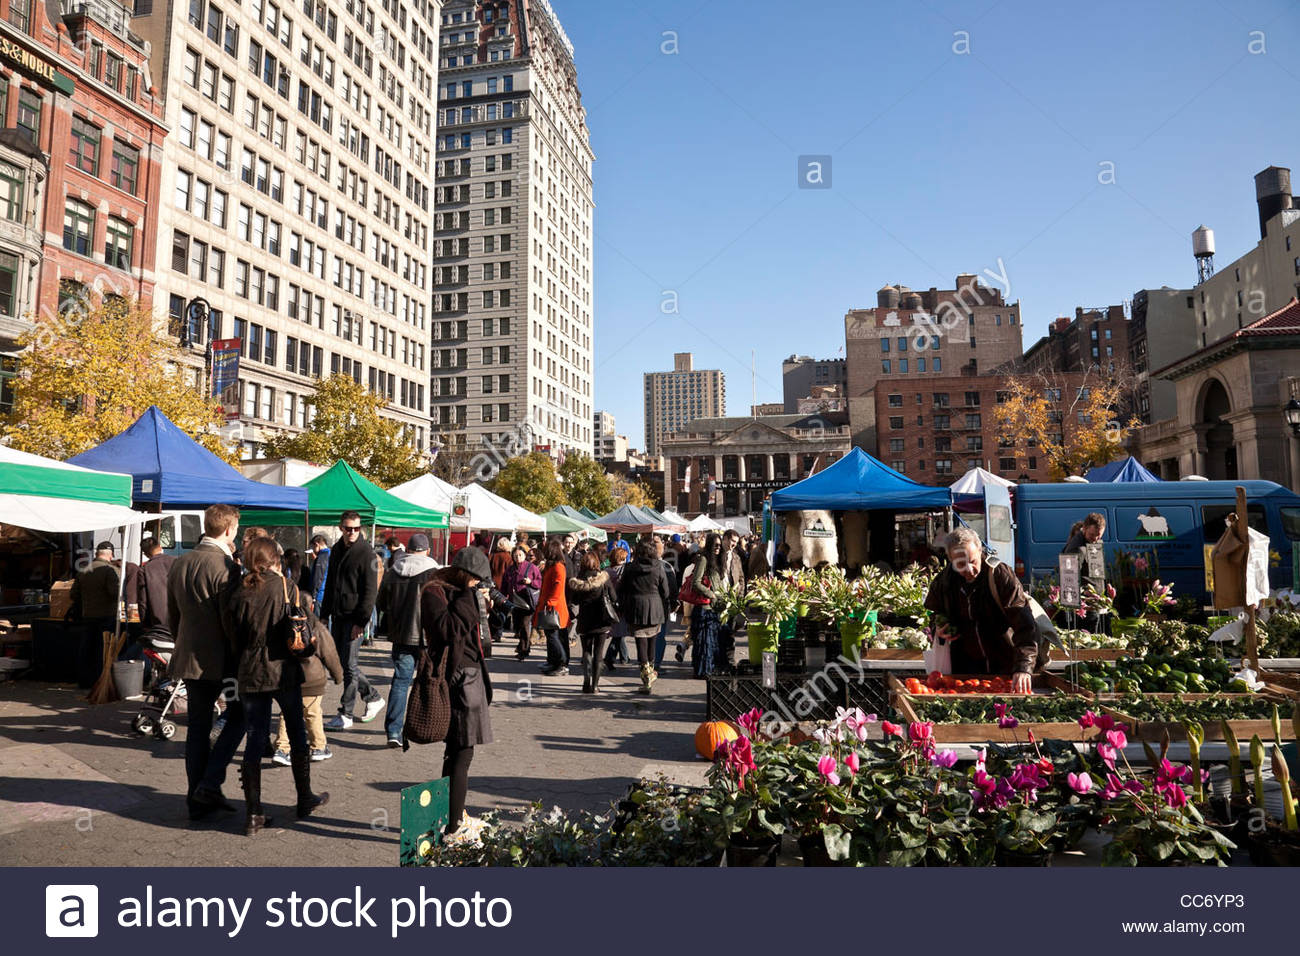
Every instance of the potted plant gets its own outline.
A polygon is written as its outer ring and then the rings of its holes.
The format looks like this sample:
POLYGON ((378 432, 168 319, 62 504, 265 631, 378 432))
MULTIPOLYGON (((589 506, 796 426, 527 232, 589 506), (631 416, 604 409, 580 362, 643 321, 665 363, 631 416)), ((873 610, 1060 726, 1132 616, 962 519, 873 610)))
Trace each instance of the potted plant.
POLYGON ((882 573, 870 568, 864 570, 864 575, 850 582, 841 568, 824 569, 819 579, 814 604, 818 616, 840 632, 842 655, 851 660, 859 656, 864 639, 874 633, 878 610, 870 606, 867 596, 871 580, 879 578, 882 573))
POLYGON ((805 866, 845 865, 863 861, 874 863, 876 855, 873 842, 859 824, 864 808, 857 799, 864 759, 858 748, 867 739, 867 727, 876 722, 876 717, 855 709, 841 711, 836 720, 822 723, 814 734, 817 747, 811 745, 787 749, 788 758, 782 802, 788 823, 795 832, 805 866))
POLYGON ((762 651, 776 651, 781 622, 796 616, 796 600, 794 590, 786 580, 775 578, 763 578, 753 582, 744 598, 745 606, 759 614, 763 619, 761 623, 750 623, 747 628, 751 662, 760 663, 762 651))
POLYGON ((726 835, 725 855, 728 866, 775 866, 785 828, 779 799, 787 770, 780 754, 789 744, 764 741, 758 731, 762 713, 756 709, 738 718, 741 736, 719 746, 708 774, 710 789, 700 807, 708 826, 726 835))
POLYGON ((1254 775, 1255 809, 1262 816, 1263 826, 1254 825, 1249 829, 1248 842, 1251 861, 1260 866, 1300 866, 1300 827, 1297 823, 1296 801, 1292 792, 1289 768, 1276 746, 1271 748, 1271 767, 1276 781, 1280 784, 1283 819, 1280 824, 1268 817, 1265 810, 1264 785, 1265 747, 1259 736, 1255 735, 1251 740, 1250 751, 1254 775))

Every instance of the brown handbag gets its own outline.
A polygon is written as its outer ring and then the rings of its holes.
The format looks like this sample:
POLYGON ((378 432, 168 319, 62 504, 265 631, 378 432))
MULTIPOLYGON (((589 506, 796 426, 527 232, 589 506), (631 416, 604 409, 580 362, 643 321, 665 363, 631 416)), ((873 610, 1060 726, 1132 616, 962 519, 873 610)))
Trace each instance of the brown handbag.
POLYGON ((404 739, 407 743, 428 744, 445 740, 450 727, 451 709, 449 689, 445 673, 449 648, 444 647, 436 667, 430 649, 425 645, 422 637, 420 653, 409 694, 403 732, 404 739))

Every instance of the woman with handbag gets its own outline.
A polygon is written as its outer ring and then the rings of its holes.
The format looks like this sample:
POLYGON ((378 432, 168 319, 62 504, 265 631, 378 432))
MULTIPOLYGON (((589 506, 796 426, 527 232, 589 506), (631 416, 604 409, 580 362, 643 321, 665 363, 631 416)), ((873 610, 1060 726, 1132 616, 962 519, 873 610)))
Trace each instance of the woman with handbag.
POLYGON ((584 672, 583 693, 597 693, 605 642, 609 636, 611 628, 620 619, 610 572, 600 569, 601 557, 596 551, 586 551, 581 558, 578 576, 568 582, 567 592, 578 608, 577 631, 581 643, 584 672))
POLYGON ((635 560, 625 565, 618 587, 618 601, 628 628, 636 643, 636 650, 642 684, 639 692, 649 694, 657 675, 654 665, 656 641, 667 618, 667 608, 674 597, 671 593, 663 562, 659 559, 653 542, 644 540, 636 545, 635 560))
POLYGON ((312 613, 302 607, 300 591, 282 577, 279 548, 270 537, 251 540, 243 552, 244 578, 225 600, 226 629, 238 661, 237 688, 245 709, 247 732, 241 773, 246 802, 245 834, 252 836, 271 823, 263 812, 261 801, 261 762, 270 732, 272 700, 278 703, 287 728, 297 801, 296 815, 301 820, 328 801, 328 793, 317 795, 311 791, 309 746, 303 712, 302 671, 296 658, 313 653, 312 613))
POLYGON ((547 645, 547 661, 541 672, 547 676, 567 676, 569 657, 567 635, 570 619, 566 593, 567 574, 562 543, 560 539, 554 537, 546 542, 544 553, 545 559, 539 603, 533 618, 533 625, 546 635, 547 645))
POLYGON ((491 699, 491 684, 484 658, 480 608, 476 592, 480 582, 492 580, 489 559, 479 547, 469 546, 454 554, 450 567, 434 573, 421 593, 421 625, 429 654, 436 662, 446 654, 443 672, 446 676, 450 705, 450 719, 445 739, 446 747, 441 774, 450 780, 449 819, 445 832, 450 837, 467 821, 465 806, 468 789, 468 771, 477 745, 492 743, 493 737, 488 709, 491 699))
POLYGON ((525 660, 530 652, 531 617, 536 607, 542 584, 542 572, 529 558, 525 547, 519 546, 514 549, 512 563, 502 576, 501 590, 509 601, 514 633, 518 643, 516 654, 518 660, 525 660))
POLYGON ((717 594, 710 588, 724 579, 721 561, 722 546, 720 537, 712 532, 706 538, 695 560, 689 584, 683 587, 683 600, 694 597, 691 621, 691 647, 693 672, 696 677, 707 677, 727 663, 720 659, 720 632, 722 624, 716 612, 709 604, 717 594))

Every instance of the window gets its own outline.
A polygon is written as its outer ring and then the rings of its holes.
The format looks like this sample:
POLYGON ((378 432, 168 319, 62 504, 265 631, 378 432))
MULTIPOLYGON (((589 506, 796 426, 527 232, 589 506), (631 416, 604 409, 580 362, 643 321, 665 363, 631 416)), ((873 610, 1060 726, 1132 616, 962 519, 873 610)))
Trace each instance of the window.
POLYGON ((19 93, 17 119, 17 128, 33 143, 38 143, 39 139, 43 98, 35 91, 25 88, 19 93))
POLYGON ((105 260, 108 265, 123 270, 130 270, 131 266, 133 237, 133 229, 131 224, 125 220, 110 216, 107 221, 105 245, 105 260))
POLYGON ((908 359, 902 357, 899 361, 899 373, 907 373, 909 369, 908 368, 908 359))
MULTIPOLYGON (((6 253, 0 253, 0 314, 13 316, 15 306, 15 291, 18 285, 18 278, 20 261, 17 256, 6 253)), ((4 388, 8 393, 9 377, 7 374, 4 379, 4 388)), ((11 360, 11 356, 2 356, 0 360, 7 363, 11 360)), ((9 372, 9 366, 5 365, 4 370, 9 372)))
POLYGON ((905 449, 905 440, 900 438, 896 439, 890 439, 890 452, 896 454, 903 453, 905 449))
POLYGON ((901 430, 904 426, 904 418, 901 416, 893 416, 889 418, 889 427, 893 430, 901 430))
POLYGON ((926 364, 927 360, 924 358, 917 358, 916 363, 917 371, 920 373, 924 373, 926 370, 926 364))
POLYGON ((970 413, 965 416, 966 424, 966 428, 971 429, 978 429, 982 427, 982 419, 980 413, 970 413))
POLYGON ((888 401, 889 407, 894 408, 902 407, 903 403, 903 395, 895 393, 888 396, 888 401))
POLYGON ((10 0, 8 17, 8 21, 14 26, 25 33, 30 30, 30 18, 31 0, 10 0))
POLYGON ((22 222, 26 183, 25 172, 21 168, 8 163, 0 162, 0 216, 9 221, 17 223, 22 222))
POLYGON ((932 357, 932 369, 934 372, 938 372, 942 371, 941 363, 941 359, 938 357, 932 357))
POLYGON ((965 394, 965 405, 976 407, 980 406, 980 393, 978 392, 967 391, 965 394))
POLYGON ((113 186, 131 194, 135 196, 137 181, 140 151, 132 146, 115 140, 113 147, 112 166, 110 178, 110 182, 113 186))
POLYGON ((888 353, 890 350, 891 343, 889 338, 880 338, 881 353, 888 353))
POLYGON ((966 442, 968 451, 982 451, 982 436, 967 436, 967 440, 966 442))
POLYGON ((114 54, 110 53, 107 58, 105 77, 106 84, 115 90, 120 92, 122 88, 122 79, 124 62, 122 58, 114 54))
POLYGON ((934 469, 936 474, 943 475, 948 475, 952 474, 952 463, 950 459, 936 459, 934 463, 934 469))
POLYGON ((882 372, 885 374, 891 374, 891 364, 890 360, 882 360, 882 372))
POLYGON ((933 427, 937 430, 947 430, 950 426, 950 419, 948 414, 935 414, 933 422, 933 427))
POLYGON ((66 250, 88 257, 92 254, 92 247, 95 219, 95 208, 76 199, 68 199, 65 206, 65 215, 63 237, 63 246, 66 250))
POLYGON ((899 337, 897 340, 897 351, 902 352, 907 350, 907 337, 899 337))
POLYGON ((98 169, 100 138, 100 129, 85 119, 74 115, 72 122, 72 136, 69 161, 77 168, 92 175, 97 175, 98 169))
POLYGON ((999 457, 999 471, 1013 471, 1016 467, 1016 459, 1013 457, 999 457))

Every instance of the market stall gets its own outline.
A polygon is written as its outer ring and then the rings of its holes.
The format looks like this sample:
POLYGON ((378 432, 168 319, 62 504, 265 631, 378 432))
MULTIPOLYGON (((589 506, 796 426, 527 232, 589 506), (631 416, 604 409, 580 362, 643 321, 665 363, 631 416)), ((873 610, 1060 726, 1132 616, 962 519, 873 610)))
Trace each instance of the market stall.
POLYGON ((636 506, 625 504, 609 513, 592 520, 591 524, 606 531, 616 532, 621 534, 674 533, 683 529, 636 506))
POLYGON ((1110 482, 1158 482, 1162 480, 1154 475, 1135 459, 1131 457, 1127 457, 1100 467, 1091 468, 1084 476, 1089 483, 1110 482))
POLYGON ((547 535, 553 535, 572 534, 581 540, 591 540, 605 543, 609 535, 603 530, 595 527, 584 520, 575 518, 562 512, 560 507, 540 515, 546 524, 545 530, 547 535))

